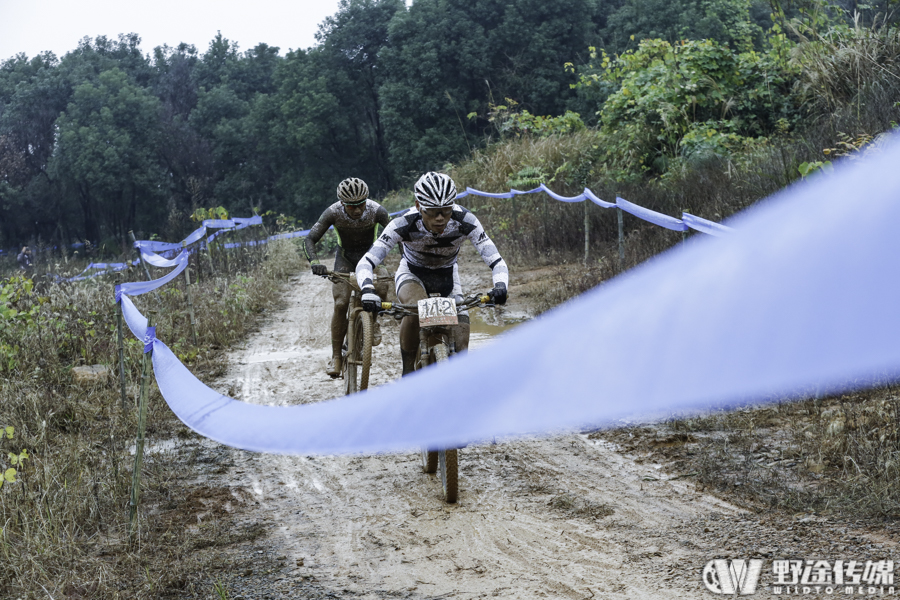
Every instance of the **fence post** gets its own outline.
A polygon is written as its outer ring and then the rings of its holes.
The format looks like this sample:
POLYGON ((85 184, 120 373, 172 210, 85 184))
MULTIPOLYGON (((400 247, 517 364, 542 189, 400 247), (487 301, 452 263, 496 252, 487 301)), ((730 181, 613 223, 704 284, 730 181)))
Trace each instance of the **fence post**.
POLYGON ((618 256, 619 268, 620 270, 624 269, 625 251, 624 226, 623 212, 621 208, 617 206, 618 232, 618 256))
MULTIPOLYGON (((269 234, 267 229, 261 221, 260 226, 263 231, 264 236, 263 238, 266 242, 266 247, 264 250, 262 247, 262 240, 258 240, 256 245, 257 255, 257 259, 258 263, 261 263, 265 257, 266 251, 268 247, 268 242, 269 234)), ((257 208, 252 208, 253 216, 259 216, 257 208)))
POLYGON ((204 244, 206 249, 209 262, 211 271, 211 275, 214 276, 215 274, 215 270, 210 244, 208 240, 204 240, 202 243, 204 244))
POLYGON ((584 265, 587 266, 589 259, 590 235, 589 210, 589 201, 586 197, 583 202, 584 202, 584 265))
MULTIPOLYGON (((190 260, 188 254, 187 266, 184 271, 186 282, 186 290, 189 312, 190 327, 192 335, 193 345, 197 348, 197 338, 196 333, 194 309, 192 297, 192 288, 190 276, 190 260)), ((186 242, 182 241, 182 248, 186 251, 186 242)))
POLYGON ((123 413, 125 409, 127 395, 126 388, 124 358, 123 315, 121 301, 116 302, 117 308, 117 340, 119 364, 119 374, 121 393, 121 401, 123 413))
MULTIPOLYGON (((152 348, 143 354, 138 419, 138 430, 135 447, 135 456, 130 501, 129 520, 130 526, 129 537, 131 544, 135 542, 139 521, 137 512, 140 501, 140 485, 144 446, 144 435, 145 431, 148 400, 148 387, 149 373, 152 356, 152 348)), ((148 333, 153 325, 153 311, 151 311, 147 321, 148 333)))
POLYGON ((147 267, 140 254, 140 250, 134 246, 136 239, 133 230, 129 230, 129 235, 132 241, 132 247, 136 254, 139 261, 142 266, 148 281, 152 280, 152 278, 147 267))
POLYGON ((229 263, 229 256, 228 251, 226 247, 225 235, 228 235, 224 233, 220 236, 219 247, 219 253, 222 258, 224 265, 224 269, 226 273, 231 273, 231 267, 229 263))

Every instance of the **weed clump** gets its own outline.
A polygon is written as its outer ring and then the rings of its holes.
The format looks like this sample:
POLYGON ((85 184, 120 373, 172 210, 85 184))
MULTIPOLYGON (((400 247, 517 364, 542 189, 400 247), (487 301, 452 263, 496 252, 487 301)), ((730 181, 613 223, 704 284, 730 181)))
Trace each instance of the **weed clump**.
MULTIPOLYGON (((227 544, 261 534, 257 531, 230 530, 227 513, 216 516, 214 528, 189 528, 183 524, 204 507, 187 491, 169 452, 149 452, 143 465, 143 512, 153 511, 154 517, 143 522, 135 546, 128 543, 128 504, 137 418, 135 406, 143 346, 125 329, 126 397, 123 404, 117 375, 82 381, 73 378, 73 367, 104 364, 107 373, 119 374, 113 281, 107 277, 71 284, 55 284, 17 276, 0 281, 0 422, 5 436, 0 442, 3 457, 16 453, 16 465, 0 465, 17 471, 0 489, 0 549, 5 567, 0 571, 0 597, 27 597, 156 598, 168 595, 183 596, 208 587, 201 572, 214 567, 196 549, 227 544)), ((193 371, 208 375, 222 367, 218 352, 251 330, 259 316, 274 304, 279 287, 299 268, 300 260, 293 241, 278 241, 265 248, 193 255, 191 261, 197 345, 193 344, 183 276, 156 292, 132 298, 144 315, 154 310, 157 334, 193 371)), ((152 438, 193 438, 169 410, 153 385, 150 397, 147 434, 152 438)), ((120 279, 145 279, 134 269, 120 279)))

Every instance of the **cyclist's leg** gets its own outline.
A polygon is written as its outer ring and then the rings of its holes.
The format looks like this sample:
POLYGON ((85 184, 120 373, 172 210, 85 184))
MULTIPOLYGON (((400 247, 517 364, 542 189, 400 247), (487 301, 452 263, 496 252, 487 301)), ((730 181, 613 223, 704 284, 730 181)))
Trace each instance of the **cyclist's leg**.
MULTIPOLYGON (((349 285, 338 283, 331 286, 334 300, 334 310, 331 324, 332 358, 326 372, 333 377, 340 376, 342 367, 342 348, 348 327, 347 312, 349 306, 351 291, 349 285)), ((354 266, 345 260, 340 247, 338 247, 335 258, 334 271, 343 273, 352 272, 354 266)))
MULTIPOLYGON (((455 348, 458 355, 466 352, 468 348, 470 333, 470 318, 467 310, 464 310, 459 313, 458 322, 458 326, 453 329, 453 335, 455 348)), ((450 295, 457 303, 461 302, 464 298, 458 273, 458 265, 454 263, 453 274, 453 288, 450 295)))
MULTIPOLYGON (((401 319, 400 334, 401 357, 403 368, 402 374, 406 375, 414 370, 415 360, 419 344, 419 325, 417 316, 408 316, 401 319)), ((405 259, 402 259, 395 276, 396 295, 399 303, 404 304, 414 304, 427 297, 424 285, 417 277, 410 272, 405 259)))

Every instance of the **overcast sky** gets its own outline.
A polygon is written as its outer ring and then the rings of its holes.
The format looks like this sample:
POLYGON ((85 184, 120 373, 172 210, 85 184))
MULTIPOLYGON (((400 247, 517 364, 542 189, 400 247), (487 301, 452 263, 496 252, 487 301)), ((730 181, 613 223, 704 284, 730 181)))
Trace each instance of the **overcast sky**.
POLYGON ((76 48, 80 38, 102 35, 115 39, 121 33, 137 33, 141 38, 141 49, 146 54, 158 45, 176 46, 179 42, 193 43, 202 54, 218 31, 225 37, 238 43, 240 51, 249 50, 261 42, 280 47, 282 56, 290 49, 307 48, 316 44, 315 36, 319 23, 337 12, 338 0, 158 0, 139 2, 128 0, 0 0, 0 62, 22 52, 32 57, 42 51, 51 50, 59 57, 76 48))

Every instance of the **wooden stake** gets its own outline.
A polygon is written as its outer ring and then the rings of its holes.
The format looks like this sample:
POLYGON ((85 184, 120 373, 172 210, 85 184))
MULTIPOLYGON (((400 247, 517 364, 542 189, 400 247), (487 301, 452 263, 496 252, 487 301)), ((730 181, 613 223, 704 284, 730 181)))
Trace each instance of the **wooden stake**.
MULTIPOLYGON (((146 264, 142 257, 139 249, 132 246, 134 250, 137 255, 139 261, 142 266, 148 281, 152 281, 152 277, 146 264)), ((132 241, 133 245, 136 241, 136 239, 133 230, 129 230, 129 235, 132 241)), ((157 291, 153 292, 159 306, 161 304, 161 300, 157 291)))
POLYGON ((621 208, 617 207, 618 229, 618 255, 619 269, 624 270, 625 252, 624 225, 623 212, 621 208))
MULTIPOLYGON (((153 280, 147 267, 140 254, 140 250, 132 245, 135 252, 139 261, 142 266, 148 281, 153 280)), ((136 241, 136 239, 133 230, 129 230, 129 235, 131 239, 133 245, 136 241)))
POLYGON ((205 245, 210 266, 211 275, 215 275, 215 269, 211 249, 211 245, 209 241, 205 239, 205 245))
POLYGON ((117 302, 117 341, 119 360, 119 374, 121 393, 121 403, 123 412, 125 411, 127 394, 126 393, 125 368, 124 363, 124 354, 123 315, 121 302, 117 302))
MULTIPOLYGON (((138 533, 138 508, 140 501, 140 485, 143 457, 148 399, 148 386, 150 366, 152 359, 152 350, 143 354, 138 419, 138 430, 135 447, 135 458, 133 472, 129 517, 130 529, 129 538, 132 545, 136 541, 138 533)), ((153 314, 152 311, 147 321, 148 328, 152 326, 153 314)))
POLYGON ((584 265, 587 266, 589 259, 590 238, 589 207, 589 199, 583 200, 584 206, 584 265))
MULTIPOLYGON (((190 276, 190 261, 188 258, 188 266, 186 267, 184 272, 186 281, 186 290, 189 313, 190 325, 193 343, 194 347, 197 348, 197 337, 196 333, 194 309, 192 297, 192 288, 190 276)), ((186 244, 183 240, 182 247, 186 249, 186 244)))

